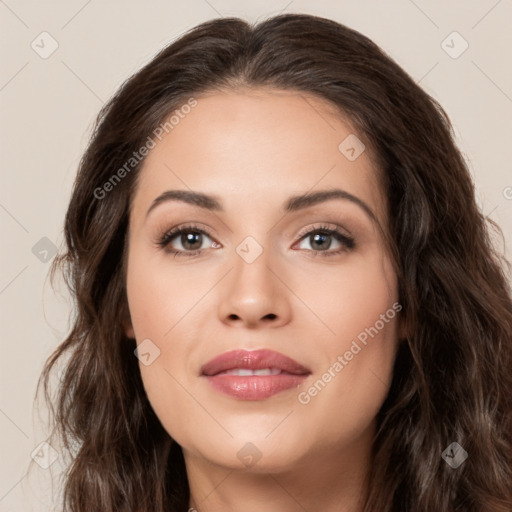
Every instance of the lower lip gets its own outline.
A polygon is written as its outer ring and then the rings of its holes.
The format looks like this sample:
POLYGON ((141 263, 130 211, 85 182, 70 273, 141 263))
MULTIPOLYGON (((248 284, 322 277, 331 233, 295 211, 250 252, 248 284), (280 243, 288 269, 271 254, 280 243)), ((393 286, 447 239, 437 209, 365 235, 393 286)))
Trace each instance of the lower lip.
POLYGON ((289 389, 299 387, 309 375, 296 375, 283 373, 278 375, 258 376, 245 376, 229 375, 225 374, 206 377, 209 383, 218 391, 234 398, 242 400, 262 400, 289 389))

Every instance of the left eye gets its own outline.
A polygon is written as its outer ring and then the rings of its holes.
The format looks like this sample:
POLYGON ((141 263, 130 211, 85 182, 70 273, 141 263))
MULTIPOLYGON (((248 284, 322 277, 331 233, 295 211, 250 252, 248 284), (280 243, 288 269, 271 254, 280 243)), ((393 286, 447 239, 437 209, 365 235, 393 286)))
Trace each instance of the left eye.
POLYGON ((305 249, 316 251, 326 251, 329 249, 334 249, 343 247, 343 243, 339 238, 338 233, 331 231, 318 231, 314 232, 311 232, 303 237, 302 242, 309 241, 311 246, 312 244, 315 246, 305 249), (338 247, 331 247, 333 241, 338 244, 338 247))

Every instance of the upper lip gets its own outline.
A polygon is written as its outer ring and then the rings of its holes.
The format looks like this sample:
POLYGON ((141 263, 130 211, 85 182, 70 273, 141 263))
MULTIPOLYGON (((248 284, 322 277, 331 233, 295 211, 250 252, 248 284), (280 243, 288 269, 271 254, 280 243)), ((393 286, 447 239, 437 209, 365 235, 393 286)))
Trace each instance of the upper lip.
POLYGON ((311 373, 308 369, 291 358, 277 352, 270 350, 245 350, 241 349, 226 352, 216 357, 205 364, 201 368, 201 375, 212 376, 224 371, 232 369, 250 369, 254 370, 270 368, 276 368, 291 374, 304 375, 311 373))

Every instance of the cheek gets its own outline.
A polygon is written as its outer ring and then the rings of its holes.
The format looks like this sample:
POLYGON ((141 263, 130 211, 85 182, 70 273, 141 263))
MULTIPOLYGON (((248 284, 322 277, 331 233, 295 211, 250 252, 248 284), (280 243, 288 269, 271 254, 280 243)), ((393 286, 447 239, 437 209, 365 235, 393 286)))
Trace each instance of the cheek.
POLYGON ((364 336, 356 337, 338 338, 336 343, 329 352, 328 361, 311 380, 308 385, 296 398, 301 409, 298 416, 304 417, 303 432, 308 431, 312 437, 311 442, 315 442, 314 428, 320 424, 326 440, 330 440, 335 443, 349 444, 360 436, 371 426, 389 391, 396 352, 396 321, 391 320, 380 330, 372 326, 361 331, 364 336), (364 343, 359 339, 365 339, 364 343))
POLYGON ((184 422, 182 418, 197 416, 197 405, 187 392, 188 385, 184 376, 190 375, 193 371, 189 364, 190 358, 191 344, 186 343, 187 333, 194 338, 187 328, 187 323, 199 309, 196 305, 199 299, 211 285, 207 280, 193 279, 185 272, 172 268, 165 259, 152 257, 143 251, 135 252, 129 256, 127 279, 127 293, 131 319, 137 345, 142 344, 150 354, 150 364, 144 364, 144 357, 139 363, 143 386, 153 409, 168 432, 172 432, 178 440, 186 435, 188 422, 184 422))
POLYGON ((386 260, 377 258, 373 261, 354 260, 349 272, 332 272, 327 279, 319 280, 316 287, 308 287, 307 304, 322 321, 318 331, 323 333, 315 338, 319 350, 323 351, 323 364, 319 367, 309 385, 298 397, 298 402, 303 409, 302 413, 311 418, 321 418, 327 437, 356 436, 368 427, 375 417, 388 392, 397 348, 398 322, 401 306, 398 302, 397 283, 391 264, 386 260))
POLYGON ((160 255, 145 257, 135 253, 129 261, 127 276, 127 292, 131 318, 137 341, 147 338, 163 343, 170 337, 175 326, 186 318, 187 314, 192 310, 209 286, 208 279, 193 279, 190 274, 168 261, 160 255))
MULTIPOLYGON (((389 260, 381 255, 372 253, 365 256, 353 255, 340 265, 323 268, 319 272, 305 271, 296 272, 296 277, 291 276, 293 289, 309 311, 310 323, 326 342, 324 347, 341 350, 347 342, 374 324, 398 299, 396 276, 389 260), (317 317, 317 324, 315 327, 312 314, 317 317)), ((392 319, 397 315, 395 311, 391 311, 386 320, 392 319)))

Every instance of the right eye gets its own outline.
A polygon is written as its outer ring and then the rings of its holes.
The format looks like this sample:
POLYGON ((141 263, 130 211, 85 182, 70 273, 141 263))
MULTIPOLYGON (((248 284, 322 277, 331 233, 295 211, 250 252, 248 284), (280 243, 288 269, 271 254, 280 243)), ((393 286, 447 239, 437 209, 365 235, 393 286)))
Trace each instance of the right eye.
MULTIPOLYGON (((211 240, 209 233, 205 230, 194 225, 190 225, 171 229, 163 234, 158 241, 158 245, 176 256, 194 256, 199 254, 205 249, 200 247, 203 245, 205 236, 211 240), (175 239, 178 241, 182 248, 172 248, 175 239)), ((221 246, 215 242, 213 240, 210 246, 217 247, 221 246)))

